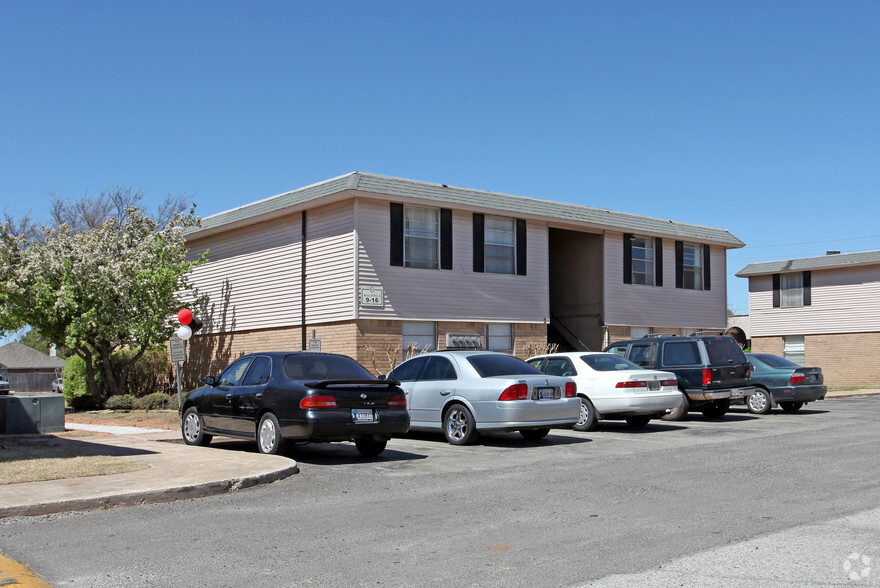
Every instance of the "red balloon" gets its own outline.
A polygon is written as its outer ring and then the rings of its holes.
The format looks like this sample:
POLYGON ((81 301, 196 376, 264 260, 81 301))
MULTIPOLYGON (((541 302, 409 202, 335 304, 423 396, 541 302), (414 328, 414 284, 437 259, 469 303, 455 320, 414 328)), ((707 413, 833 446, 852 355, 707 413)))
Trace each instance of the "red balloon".
POLYGON ((188 309, 184 308, 178 312, 178 319, 181 325, 188 325, 192 322, 193 318, 192 312, 188 309))

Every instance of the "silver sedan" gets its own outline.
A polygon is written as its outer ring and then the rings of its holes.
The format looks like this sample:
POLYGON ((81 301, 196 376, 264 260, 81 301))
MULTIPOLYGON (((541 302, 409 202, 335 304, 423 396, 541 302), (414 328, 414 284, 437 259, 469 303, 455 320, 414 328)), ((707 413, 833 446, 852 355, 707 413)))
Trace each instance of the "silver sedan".
POLYGON ((399 382, 407 397, 407 405, 410 415, 410 431, 443 431, 449 443, 456 445, 472 443, 481 431, 518 431, 528 440, 541 440, 554 427, 572 427, 577 421, 581 409, 575 382, 569 378, 545 375, 523 361, 510 355, 481 351, 442 351, 415 356, 398 366, 386 377, 399 382))

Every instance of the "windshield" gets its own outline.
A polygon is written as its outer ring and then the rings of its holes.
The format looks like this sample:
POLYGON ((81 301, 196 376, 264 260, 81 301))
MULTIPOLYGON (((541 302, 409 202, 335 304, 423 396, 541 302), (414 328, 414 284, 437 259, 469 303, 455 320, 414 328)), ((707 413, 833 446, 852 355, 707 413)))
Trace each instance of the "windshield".
POLYGON ((613 354, 599 354, 585 355, 581 356, 582 361, 591 368, 597 371, 639 370, 644 369, 632 362, 613 354))
POLYGON ((292 354, 284 357, 282 365, 285 376, 289 379, 305 381, 312 380, 372 380, 376 378, 356 361, 348 357, 331 355, 292 354))
POLYGON ((514 375, 540 375, 543 373, 521 360, 513 356, 501 355, 476 355, 467 357, 467 360, 474 368, 481 377, 503 376, 514 375))

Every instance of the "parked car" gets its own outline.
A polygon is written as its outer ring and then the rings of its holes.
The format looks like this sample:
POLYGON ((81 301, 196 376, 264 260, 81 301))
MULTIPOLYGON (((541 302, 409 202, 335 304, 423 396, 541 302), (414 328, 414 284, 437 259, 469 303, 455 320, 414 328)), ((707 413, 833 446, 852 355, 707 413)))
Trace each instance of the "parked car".
POLYGON ((729 409, 731 399, 745 399, 756 390, 750 383, 751 366, 741 348, 732 337, 719 335, 682 337, 676 336, 652 337, 616 342, 606 347, 605 351, 624 357, 643 368, 662 370, 675 373, 683 396, 681 406, 667 415, 665 420, 682 420, 691 409, 699 410, 709 418, 721 418, 729 409))
POLYGON ((56 378, 52 383, 52 391, 56 393, 63 393, 63 378, 56 378))
POLYGON ((576 383, 569 378, 547 376, 518 358, 500 353, 484 351, 440 351, 416 356, 402 363, 388 374, 388 378, 398 381, 405 392, 411 420, 411 431, 443 431, 449 444, 464 445, 474 442, 481 431, 517 431, 528 440, 542 439, 555 427, 570 427, 577 422, 580 403, 576 395, 576 383))
POLYGON ((379 381, 351 357, 335 354, 307 352, 273 352, 245 355, 226 368, 219 377, 204 377, 205 386, 195 391, 182 406, 182 432, 184 441, 191 445, 206 445, 216 435, 255 439, 260 453, 279 454, 287 440, 315 442, 353 441, 361 455, 374 456, 383 452, 390 436, 404 434, 410 429, 405 394, 395 381, 379 381))
POLYGON ((752 382, 757 388, 756 392, 748 397, 746 404, 749 411, 756 414, 768 413, 775 405, 787 412, 796 412, 807 403, 824 399, 827 392, 821 368, 815 367, 803 367, 786 359, 771 354, 747 353, 746 356, 752 364, 752 382))
POLYGON ((663 417, 668 412, 678 408, 683 398, 678 388, 677 376, 670 372, 644 369, 617 355, 598 352, 567 352, 533 357, 525 361, 545 374, 574 378, 577 385, 577 392, 581 402, 579 419, 573 428, 579 431, 590 431, 597 428, 599 420, 623 419, 632 427, 644 427, 653 418, 663 417))
POLYGON ((8 379, 4 376, 0 374, 0 393, 4 394, 8 393, 10 389, 10 385, 8 379))

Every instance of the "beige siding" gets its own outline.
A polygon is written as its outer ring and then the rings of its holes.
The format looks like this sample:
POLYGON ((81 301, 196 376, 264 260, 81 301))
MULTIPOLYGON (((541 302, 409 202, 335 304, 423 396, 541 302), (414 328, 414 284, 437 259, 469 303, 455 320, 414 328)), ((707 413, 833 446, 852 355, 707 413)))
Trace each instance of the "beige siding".
POLYGON ((880 266, 865 266, 852 268, 838 268, 812 272, 811 306, 788 308, 772 308, 772 275, 756 276, 749 279, 751 337, 880 331, 880 266))
POLYGON ((663 287, 623 284, 623 233, 607 232, 605 243, 605 324, 612 325, 646 326, 676 329, 726 329, 726 252, 722 247, 711 246, 711 290, 688 290, 675 287, 675 238, 663 237, 663 287))
POLYGON ((189 257, 194 258, 207 250, 209 262, 195 269, 192 274, 192 282, 205 300, 200 309, 206 333, 227 332, 269 327, 299 325, 300 305, 300 264, 301 218, 298 214, 200 240, 189 244, 189 257))
POLYGON ((485 274, 472 272, 472 213, 461 211, 453 211, 453 270, 431 270, 390 266, 390 215, 388 201, 360 199, 358 203, 358 286, 382 285, 386 294, 384 308, 360 307, 357 315, 362 319, 457 320, 518 322, 543 322, 549 318, 548 271, 548 241, 546 224, 530 220, 527 224, 528 267, 526 276, 485 274))
POLYGON ((339 203, 307 211, 307 253, 306 284, 307 324, 354 319, 355 282, 354 265, 354 200, 339 203))

